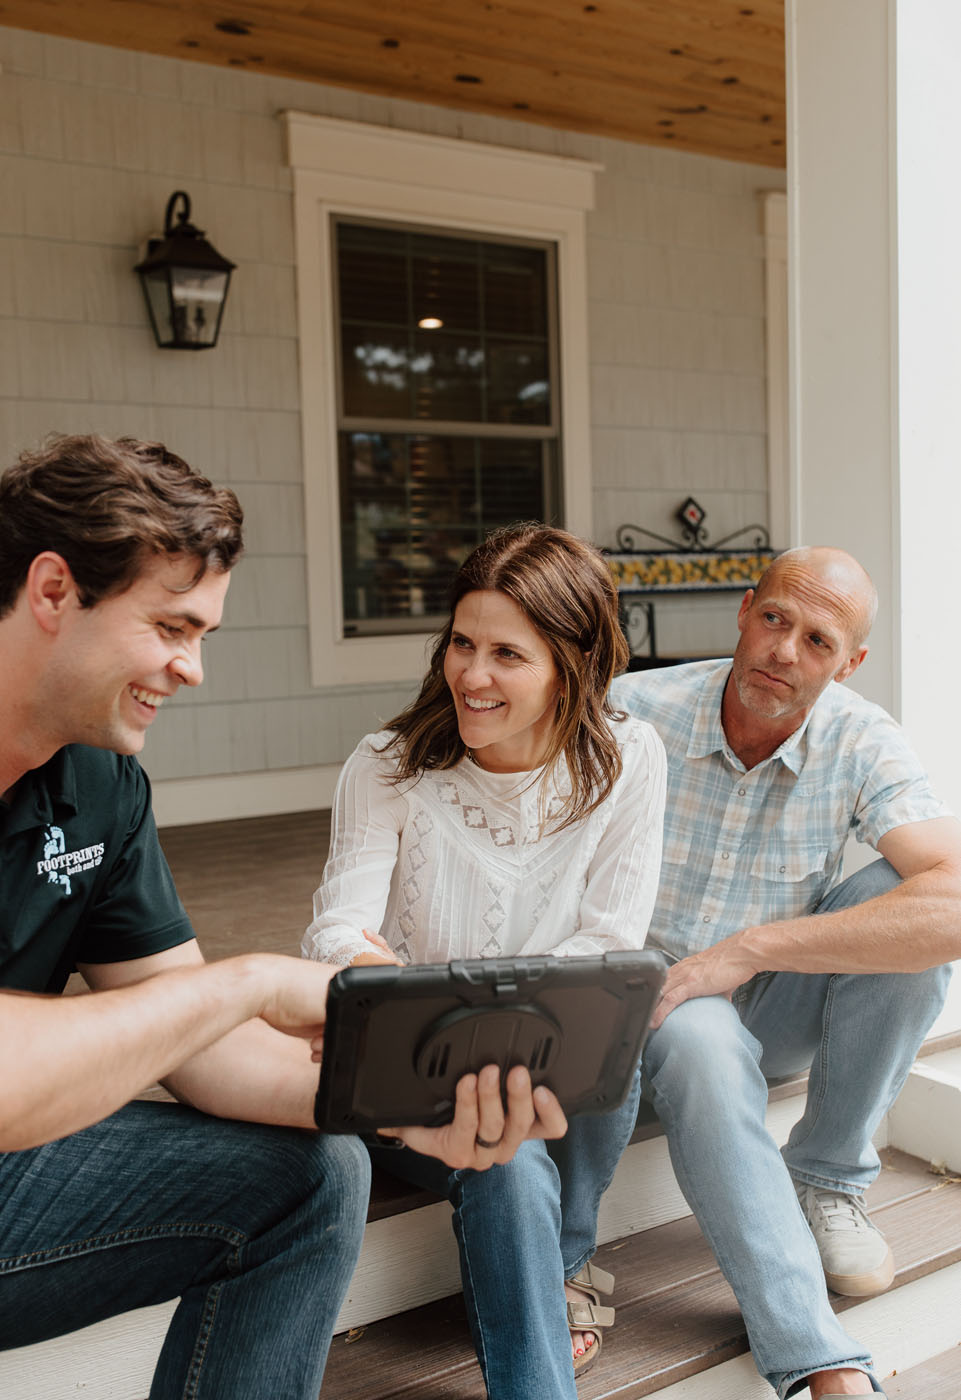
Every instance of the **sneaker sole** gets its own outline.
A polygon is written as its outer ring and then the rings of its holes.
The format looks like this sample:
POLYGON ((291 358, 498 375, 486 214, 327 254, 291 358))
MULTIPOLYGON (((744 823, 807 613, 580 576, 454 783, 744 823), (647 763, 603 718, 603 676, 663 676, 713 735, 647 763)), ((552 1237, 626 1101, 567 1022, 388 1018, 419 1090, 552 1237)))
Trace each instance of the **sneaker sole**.
POLYGON ((895 1266, 893 1256, 889 1253, 888 1258, 879 1269, 867 1273, 851 1275, 833 1274, 825 1270, 825 1277, 828 1288, 837 1294, 856 1297, 868 1296, 885 1291, 891 1286, 895 1275, 895 1266))

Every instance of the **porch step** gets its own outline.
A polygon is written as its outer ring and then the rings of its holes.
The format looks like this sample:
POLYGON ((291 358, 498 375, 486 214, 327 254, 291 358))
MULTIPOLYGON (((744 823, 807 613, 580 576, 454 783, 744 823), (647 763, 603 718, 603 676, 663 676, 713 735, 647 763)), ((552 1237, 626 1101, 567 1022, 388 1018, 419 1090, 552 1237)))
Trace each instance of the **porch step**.
MULTIPOLYGON (((451 1295, 460 1289, 457 1253, 450 1227, 450 1206, 435 1196, 375 1171, 364 1244, 358 1266, 335 1330, 342 1332, 451 1295), (398 1258, 406 1262, 402 1273, 395 1268, 398 1258)), ((597 1240, 605 1244, 690 1214, 674 1177, 663 1132, 650 1106, 642 1102, 635 1131, 601 1207, 597 1240)), ((934 1126, 917 1122, 925 1117, 926 1102, 917 1100, 929 1083, 922 1066, 934 1065, 944 1056, 961 1049, 961 1034, 956 1033, 926 1042, 918 1063, 918 1082, 909 1087, 903 1132, 888 1134, 886 1124, 874 1141, 878 1149, 890 1143, 903 1147, 914 1147, 912 1133, 923 1136, 920 1151, 961 1166, 961 1143, 955 1152, 954 1131, 945 1136, 947 1129, 959 1116, 957 1096, 943 1105, 934 1126)), ((799 1097, 806 1091, 807 1075, 799 1075, 770 1086, 767 1127, 779 1145, 783 1145, 802 1108, 799 1097)))
POLYGON ((885 1381, 885 1390, 888 1400, 956 1400, 961 1393, 961 1340, 952 1349, 885 1381))
MULTIPOLYGON (((375 1174, 362 1253, 336 1327, 338 1334, 460 1292, 459 1270, 448 1203, 381 1173, 375 1174)), ((32 1400, 66 1400, 80 1392, 102 1400, 143 1400, 175 1303, 171 1302, 115 1317, 67 1336, 0 1355, 0 1398, 30 1396, 32 1400)), ((651 1110, 642 1108, 633 1140, 602 1203, 598 1238, 603 1242, 618 1240, 688 1213, 670 1167, 665 1140, 651 1110)), ((804 1088, 804 1077, 773 1087, 767 1125, 779 1142, 784 1140, 799 1112, 797 1096, 804 1088)), ((159 1086, 147 1092, 148 1097, 169 1098, 159 1086)))
MULTIPOLYGON (((394 1327, 403 1345, 391 1365, 394 1387, 378 1394, 400 1396, 401 1364, 419 1367, 423 1356, 437 1355, 459 1385, 474 1386, 463 1395, 482 1395, 459 1299, 459 1278, 448 1203, 379 1174, 372 1195, 363 1253, 336 1331, 359 1332, 375 1368, 387 1368, 386 1353, 371 1346, 394 1327), (416 1346, 406 1347, 406 1320, 427 1317, 416 1346), (456 1344, 453 1356, 446 1350, 450 1328, 456 1344), (438 1299, 436 1317, 423 1305, 438 1299), (404 1313, 401 1323, 390 1315, 404 1313)), ((0 1397, 64 1400, 83 1392, 96 1400, 144 1400, 174 1303, 121 1315, 65 1337, 0 1355, 0 1397)), ((646 1273, 647 1247, 635 1237, 679 1221, 688 1232, 694 1228, 670 1168, 665 1141, 649 1111, 642 1111, 634 1138, 602 1203, 599 1233, 601 1261, 624 1258, 624 1279, 646 1273)), ((892 1303, 890 1294, 858 1306, 857 1332, 878 1358, 892 1356, 888 1367, 912 1365, 940 1353, 961 1335, 961 1262, 898 1288, 892 1303), (893 1334, 898 1345, 889 1352, 882 1347, 893 1334)), ((649 1378, 650 1389, 666 1385, 657 1400, 772 1400, 737 1339, 737 1326, 723 1293, 709 1305, 728 1317, 726 1341, 696 1356, 698 1342, 681 1345, 691 1369, 667 1367, 664 1377, 649 1378)), ((798 1115, 804 1077, 771 1088, 768 1129, 782 1143, 798 1115)), ((335 1338, 323 1400, 340 1400, 335 1386, 351 1385, 351 1349, 357 1344, 342 1335, 335 1338)), ((605 1369, 628 1357, 631 1372, 624 1400, 641 1393, 633 1353, 612 1344, 579 1389, 584 1400, 593 1400, 587 1383, 605 1383, 605 1369)), ((459 1400, 461 1392, 446 1387, 442 1369, 425 1377, 424 1400, 459 1400)), ((952 1155, 953 1142, 939 1137, 921 1150, 961 1168, 961 1156, 952 1155)), ((657 1300, 629 1297, 619 1279, 618 1302, 625 1323, 631 1311, 657 1300)), ((921 1051, 925 1058, 959 1046, 960 1034, 930 1041, 921 1051)), ((942 1128, 959 1118, 957 1097, 937 1115, 942 1128)), ((882 1193, 896 1157, 870 1193, 872 1205, 883 1203, 882 1193)), ((944 1238, 961 1239, 953 1215, 944 1224, 944 1238)), ((688 1318, 681 1314, 675 1324, 678 1337, 688 1336, 688 1318)), ((342 1393, 378 1397, 363 1386, 342 1393)), ((647 1331, 639 1312, 635 1328, 642 1339, 647 1331)), ((893 1140, 912 1146, 908 1131, 893 1140)), ((667 1292, 681 1296, 680 1284, 668 1285, 667 1292)))
MULTIPOLYGON (((340 1333, 455 1294, 460 1290, 459 1264, 450 1222, 450 1207, 445 1200, 394 1181, 384 1173, 375 1172, 367 1228, 358 1265, 335 1329, 340 1333), (397 1268, 397 1260, 404 1260, 403 1270, 397 1268)), ((598 1226, 598 1242, 604 1245, 690 1215, 671 1168, 666 1140, 651 1110, 644 1104, 631 1142, 601 1203, 598 1226)), ((807 1084, 804 1076, 772 1087, 766 1125, 779 1145, 785 1141, 800 1112, 799 1096, 807 1084)))
MULTIPOLYGON (((736 1303, 692 1217, 687 1216, 610 1243, 597 1252, 600 1265, 616 1273, 617 1324, 593 1370, 578 1385, 579 1400, 597 1400, 614 1395, 629 1400, 677 1385, 748 1351, 736 1303)), ((394 1316, 335 1338, 320 1400, 483 1400, 484 1392, 459 1295, 394 1316)), ((898 1290, 951 1265, 961 1291, 961 1181, 934 1175, 923 1162, 892 1149, 883 1151, 884 1169, 869 1193, 868 1204, 891 1243, 899 1266, 894 1286, 898 1290)), ((876 1300, 833 1299, 837 1311, 861 1312, 876 1300)), ((848 1325, 857 1331, 854 1315, 848 1325)))

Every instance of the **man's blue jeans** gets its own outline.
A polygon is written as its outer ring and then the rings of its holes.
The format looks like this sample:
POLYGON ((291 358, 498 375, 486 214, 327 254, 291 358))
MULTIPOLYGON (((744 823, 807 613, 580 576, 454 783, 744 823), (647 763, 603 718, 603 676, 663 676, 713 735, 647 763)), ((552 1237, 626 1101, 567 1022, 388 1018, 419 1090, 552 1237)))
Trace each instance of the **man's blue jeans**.
MULTIPOLYGON (((923 1038, 943 1004, 951 969, 943 966, 921 974, 851 975, 762 974, 735 993, 733 1004, 721 997, 691 999, 674 1010, 650 1037, 644 1052, 645 1087, 666 1132, 677 1179, 738 1300, 757 1367, 782 1398, 803 1387, 803 1378, 818 1370, 852 1367, 870 1372, 871 1360, 841 1327, 830 1306, 818 1251, 798 1202, 794 1181, 860 1193, 875 1179, 880 1163, 870 1140, 906 1078, 923 1038), (806 1107, 782 1154, 765 1128, 767 1081, 811 1068, 806 1107)), ((816 912, 824 913, 861 903, 899 883, 896 872, 882 859, 856 873, 833 890, 816 912)))
POLYGON ((61 1335, 117 1313, 179 1297, 149 1393, 154 1400, 316 1400, 334 1324, 353 1271, 363 1235, 369 1189, 369 1161, 359 1140, 215 1119, 178 1105, 136 1102, 90 1129, 36 1149, 0 1155, 0 1348, 7 1349, 61 1335))
POLYGON ((372 1149, 373 1160, 391 1172, 450 1198, 454 1210, 453 1225, 459 1248, 463 1289, 470 1327, 490 1400, 575 1400, 576 1395, 563 1285, 594 1253, 598 1205, 634 1129, 640 1094, 638 1075, 623 1105, 609 1114, 576 1116, 564 1138, 554 1142, 525 1141, 511 1161, 483 1172, 449 1169, 438 1161, 407 1151, 372 1149))

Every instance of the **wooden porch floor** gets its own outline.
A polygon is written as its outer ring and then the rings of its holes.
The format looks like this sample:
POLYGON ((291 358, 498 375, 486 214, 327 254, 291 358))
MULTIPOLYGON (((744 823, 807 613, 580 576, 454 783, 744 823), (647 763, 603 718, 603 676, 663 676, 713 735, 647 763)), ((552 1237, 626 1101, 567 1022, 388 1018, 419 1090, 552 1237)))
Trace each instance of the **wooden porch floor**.
POLYGON ((328 851, 330 828, 329 809, 309 812, 161 829, 160 838, 181 897, 192 920, 204 954, 210 961, 251 950, 298 954, 301 937, 312 917, 312 895, 319 882, 328 851))

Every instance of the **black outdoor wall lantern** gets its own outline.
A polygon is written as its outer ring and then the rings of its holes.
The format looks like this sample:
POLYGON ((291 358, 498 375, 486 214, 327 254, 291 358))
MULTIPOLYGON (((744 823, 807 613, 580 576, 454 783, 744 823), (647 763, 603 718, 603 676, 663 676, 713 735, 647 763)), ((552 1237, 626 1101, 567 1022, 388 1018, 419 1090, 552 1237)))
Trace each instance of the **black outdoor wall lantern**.
POLYGON ((135 268, 141 280, 153 330, 158 345, 163 348, 204 349, 216 345, 231 274, 235 264, 222 256, 203 236, 203 232, 190 223, 191 203, 185 191, 174 191, 167 204, 163 239, 149 239, 146 257, 135 268), (181 206, 172 222, 178 201, 181 206))

